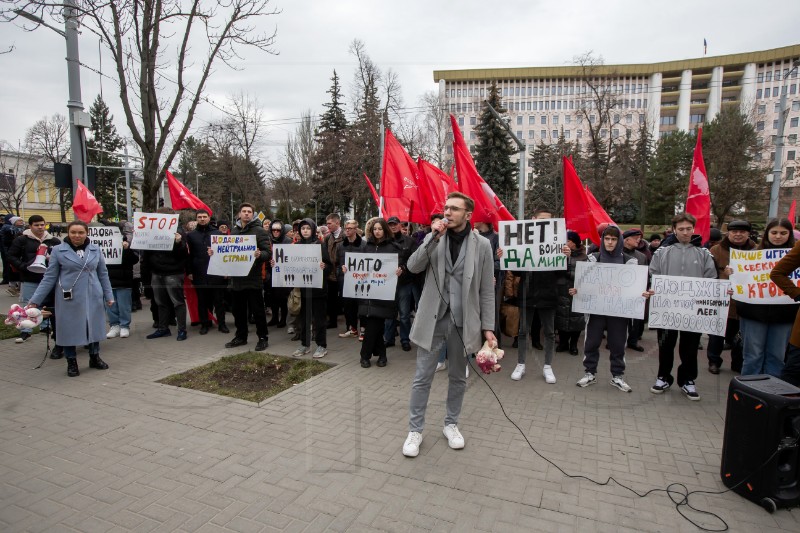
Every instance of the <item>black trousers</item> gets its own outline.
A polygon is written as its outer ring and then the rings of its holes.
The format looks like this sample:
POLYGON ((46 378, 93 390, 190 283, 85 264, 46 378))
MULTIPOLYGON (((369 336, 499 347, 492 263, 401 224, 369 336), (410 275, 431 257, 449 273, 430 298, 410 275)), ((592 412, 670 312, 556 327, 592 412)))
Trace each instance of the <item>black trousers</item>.
POLYGON ((304 346, 310 346, 311 329, 312 323, 314 330, 314 340, 318 346, 327 347, 326 334, 326 298, 320 298, 316 299, 304 296, 301 301, 301 309, 298 318, 298 324, 301 329, 301 341, 304 346))
POLYGON ((584 366, 587 372, 596 374, 600 354, 599 350, 602 343, 603 331, 607 332, 607 341, 610 351, 610 368, 612 376, 622 376, 625 371, 625 342, 627 334, 628 319, 620 317, 615 317, 600 315, 590 315, 586 330, 586 335, 584 347, 584 366))
POLYGON ((255 320, 256 330, 259 339, 264 339, 268 338, 268 333, 265 308, 261 289, 231 290, 231 296, 236 330, 235 337, 240 339, 247 340, 248 336, 248 317, 252 314, 255 320))
POLYGON ((361 347, 360 356, 362 360, 368 360, 374 355, 380 360, 386 360, 386 349, 383 337, 385 319, 373 317, 361 317, 361 321, 365 328, 364 335, 364 340, 361 347))
POLYGON ((790 343, 788 346, 785 365, 781 374, 781 379, 793 385, 800 387, 800 348, 790 343))
POLYGON ((639 341, 642 337, 644 330, 644 320, 634 319, 627 319, 627 342, 628 346, 635 346, 639 341))
POLYGON ((713 363, 721 367, 723 362, 721 355, 724 347, 724 343, 727 342, 732 346, 731 353, 731 369, 735 371, 741 371, 743 363, 743 346, 741 342, 736 340, 739 332, 739 320, 728 318, 726 325, 725 336, 709 335, 709 340, 707 352, 707 357, 710 364, 713 363))
POLYGON ((218 324, 225 324, 226 318, 226 312, 223 298, 225 289, 207 285, 195 286, 197 297, 197 304, 198 316, 201 324, 211 328, 212 324, 209 318, 209 314, 216 316, 218 324))
MULTIPOLYGON (((358 299, 354 298, 343 298, 341 299, 343 303, 345 320, 347 329, 353 329, 358 331, 358 323, 359 319, 358 314, 358 299)), ((362 318, 362 325, 364 321, 362 318)))
POLYGON ((271 287, 270 292, 269 305, 272 312, 272 321, 282 326, 285 325, 288 318, 288 296, 291 290, 286 288, 279 288, 271 287))
POLYGON ((658 377, 671 384, 675 381, 671 373, 674 363, 674 350, 680 333, 680 341, 678 348, 681 363, 678 368, 677 381, 678 386, 683 386, 686 382, 696 380, 698 371, 697 354, 701 334, 692 332, 658 329, 659 359, 658 377))

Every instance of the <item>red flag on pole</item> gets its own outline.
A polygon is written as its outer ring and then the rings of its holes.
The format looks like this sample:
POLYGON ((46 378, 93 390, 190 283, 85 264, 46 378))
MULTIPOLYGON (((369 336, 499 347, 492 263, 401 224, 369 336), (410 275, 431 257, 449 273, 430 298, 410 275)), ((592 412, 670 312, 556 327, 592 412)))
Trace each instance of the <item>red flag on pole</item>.
POLYGON ((455 185, 448 175, 434 165, 420 158, 418 161, 418 165, 420 182, 424 188, 428 188, 426 192, 430 199, 429 207, 432 209, 429 215, 436 213, 443 213, 443 210, 447 195, 454 190, 456 190, 455 185))
POLYGON ((210 208, 190 191, 186 186, 175 178, 169 171, 165 171, 169 190, 172 208, 177 210, 182 209, 196 209, 194 210, 205 209, 211 216, 213 213, 210 208))
POLYGON ((564 203, 564 215, 567 227, 579 234, 582 239, 589 239, 596 244, 600 245, 600 239, 597 230, 597 223, 592 212, 592 206, 588 198, 587 192, 584 188, 570 159, 562 156, 564 203))
POLYGON ((701 235, 703 242, 708 242, 710 235, 710 213, 711 203, 708 179, 702 153, 702 128, 697 128, 697 139, 690 176, 690 181, 685 211, 694 216, 697 220, 695 227, 695 233, 701 235))
POLYGON ((615 223, 596 199, 588 186, 585 187, 585 188, 588 205, 592 213, 592 216, 596 224, 607 223, 613 225, 617 225, 615 223))
POLYGON ((423 224, 429 224, 430 212, 428 208, 427 199, 420 189, 417 165, 388 128, 385 136, 383 170, 381 180, 381 193, 386 203, 407 207, 408 212, 404 214, 387 210, 386 215, 391 216, 398 216, 401 220, 423 224), (405 199, 403 202, 386 202, 390 198, 395 199, 405 199))
POLYGON ((95 197, 81 181, 78 181, 72 208, 75 215, 79 220, 87 223, 91 222, 95 215, 103 212, 103 208, 97 201, 95 197))
POLYGON ((367 173, 363 173, 363 175, 368 185, 372 195, 374 201, 376 205, 376 207, 380 207, 380 204, 379 197, 375 188, 371 181, 366 174, 367 173))
POLYGON ((788 213, 787 217, 791 223, 793 228, 795 226, 796 212, 796 207, 797 201, 793 200, 788 213))
POLYGON ((514 218, 491 188, 481 177, 478 173, 472 157, 460 131, 454 116, 450 115, 454 139, 454 154, 459 190, 474 200, 475 204, 475 209, 470 222, 482 222, 491 223, 496 231, 500 220, 516 220, 514 218))

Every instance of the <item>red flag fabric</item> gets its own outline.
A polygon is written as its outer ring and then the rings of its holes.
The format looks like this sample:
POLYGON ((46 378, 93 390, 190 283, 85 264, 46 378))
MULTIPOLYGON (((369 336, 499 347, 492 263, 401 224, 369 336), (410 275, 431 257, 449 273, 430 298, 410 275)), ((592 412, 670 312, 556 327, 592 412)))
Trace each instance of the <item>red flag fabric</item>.
POLYGON ((430 198, 429 205, 431 210, 429 216, 435 213, 443 213, 443 210, 447 195, 454 189, 450 176, 445 173, 434 165, 420 158, 418 164, 420 183, 428 197, 430 198))
POLYGON ((482 222, 491 223, 496 231, 498 227, 498 222, 502 220, 515 220, 499 198, 478 173, 471 155, 454 116, 450 116, 454 139, 454 155, 456 170, 458 177, 458 186, 461 192, 473 199, 475 203, 475 210, 471 219, 471 223, 482 222))
POLYGON ((81 181, 78 181, 73 204, 73 211, 76 217, 80 220, 87 223, 91 222, 95 215, 103 212, 103 208, 97 201, 95 197, 81 181))
POLYGON ((702 145, 701 141, 702 133, 702 129, 698 127, 697 134, 697 139, 690 176, 690 180, 685 211, 693 215, 697 220, 695 227, 695 233, 701 235, 704 243, 708 241, 710 236, 710 213, 711 203, 708 179, 702 153, 702 145))
POLYGON ((169 171, 165 171, 169 190, 172 208, 176 210, 185 209, 193 209, 197 210, 202 209, 208 211, 209 215, 213 214, 210 208, 190 191, 186 186, 175 178, 169 171))
POLYGON ((592 207, 587 194, 570 159, 562 156, 564 203, 564 215, 567 228, 578 233, 582 239, 589 239, 596 244, 600 245, 600 239, 597 230, 597 224, 592 212, 592 207))
POLYGON ((403 199, 403 202, 383 202, 386 208, 388 204, 399 207, 403 210, 407 209, 407 213, 401 215, 392 208, 391 212, 387 209, 386 216, 398 216, 399 220, 425 224, 430 223, 430 212, 426 195, 422 193, 419 182, 417 165, 388 128, 385 137, 383 166, 381 180, 381 195, 385 199, 403 199))
POLYGON ((788 213, 787 217, 791 223, 793 228, 795 224, 796 212, 796 207, 797 201, 793 200, 788 213))
POLYGON ((380 204, 379 197, 375 188, 368 176, 367 176, 365 172, 363 175, 368 185, 372 195, 374 201, 377 207, 380 207, 380 204))
POLYGON ((617 226, 615 223, 596 199, 588 186, 585 187, 588 204, 596 224, 607 223, 617 226))

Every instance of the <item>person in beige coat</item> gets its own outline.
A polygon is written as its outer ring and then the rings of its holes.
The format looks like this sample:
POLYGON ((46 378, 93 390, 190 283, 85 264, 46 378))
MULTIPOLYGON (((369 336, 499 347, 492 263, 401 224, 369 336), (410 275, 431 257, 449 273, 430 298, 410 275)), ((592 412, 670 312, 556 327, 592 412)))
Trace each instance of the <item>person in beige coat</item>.
POLYGON ((446 343, 449 360, 449 382, 444 432, 452 449, 464 448, 464 440, 457 427, 466 385, 466 357, 480 349, 484 339, 496 346, 495 329, 494 261, 490 241, 472 231, 469 223, 475 204, 471 198, 459 192, 448 194, 444 211, 446 219, 434 221, 432 231, 408 260, 407 267, 412 273, 426 272, 426 279, 416 317, 409 338, 418 346, 416 372, 412 385, 409 412, 409 434, 403 446, 403 455, 416 458, 419 451, 430 389, 441 348, 446 343))

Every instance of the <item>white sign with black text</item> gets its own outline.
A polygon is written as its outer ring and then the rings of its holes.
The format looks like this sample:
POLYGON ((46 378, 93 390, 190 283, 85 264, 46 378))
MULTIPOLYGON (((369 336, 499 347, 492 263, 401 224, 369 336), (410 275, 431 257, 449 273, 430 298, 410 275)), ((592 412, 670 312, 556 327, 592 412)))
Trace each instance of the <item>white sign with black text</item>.
POLYGON ((572 312, 638 319, 644 319, 645 299, 642 295, 647 289, 648 270, 647 266, 628 264, 614 264, 585 261, 576 262, 575 287, 578 293, 573 297, 572 312))
POLYGON ((178 214, 147 213, 137 212, 134 215, 134 226, 131 247, 133 249, 164 251, 169 251, 173 249, 176 234, 178 230, 178 214))
POLYGON ((88 231, 88 236, 91 242, 100 247, 106 265, 118 265, 122 263, 123 243, 123 237, 119 228, 114 226, 89 226, 88 231))
POLYGON ((394 300, 398 279, 396 273, 399 263, 398 254, 379 254, 375 255, 363 253, 345 253, 345 265, 347 269, 344 275, 343 297, 382 300, 394 300))
POLYGON ((503 251, 503 255, 500 260, 501 270, 528 271, 542 271, 567 270, 567 257, 561 252, 566 242, 566 225, 564 219, 554 218, 550 219, 511 221, 500 221, 498 234, 500 247, 503 251))
POLYGON ((243 277, 249 274, 255 259, 255 252, 257 248, 256 235, 210 235, 213 253, 208 264, 207 275, 213 275, 235 277, 243 277))
POLYGON ((665 329, 703 333, 720 336, 725 334, 730 303, 728 292, 732 285, 728 280, 674 276, 656 275, 652 277, 651 289, 656 293, 650 298, 649 329, 665 329))
POLYGON ((273 249, 273 258, 275 262, 272 272, 272 287, 281 287, 322 288, 323 284, 323 270, 319 267, 322 262, 320 245, 288 244, 274 244, 273 249))

